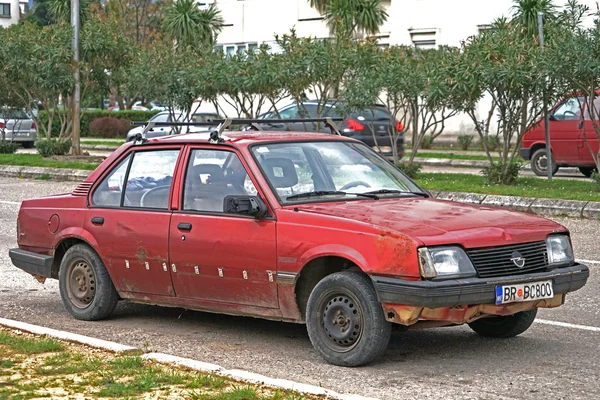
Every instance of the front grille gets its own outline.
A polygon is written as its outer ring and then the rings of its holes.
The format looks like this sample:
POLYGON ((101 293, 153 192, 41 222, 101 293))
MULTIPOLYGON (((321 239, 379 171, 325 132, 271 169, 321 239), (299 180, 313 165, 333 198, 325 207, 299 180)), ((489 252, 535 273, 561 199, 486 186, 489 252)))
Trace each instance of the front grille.
POLYGON ((468 250, 467 252, 480 278, 499 277, 513 275, 519 275, 547 270, 548 264, 546 242, 544 241, 535 242, 513 245, 490 248, 476 249, 468 250), (526 260, 522 267, 518 267, 511 259, 516 255, 515 252, 520 253, 520 256, 526 260))

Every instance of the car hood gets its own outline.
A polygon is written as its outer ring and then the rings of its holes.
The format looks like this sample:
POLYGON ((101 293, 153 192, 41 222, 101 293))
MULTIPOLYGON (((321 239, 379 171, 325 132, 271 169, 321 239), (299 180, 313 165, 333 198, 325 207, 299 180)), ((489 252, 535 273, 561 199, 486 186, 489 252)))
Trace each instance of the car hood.
POLYGON ((567 231, 564 227, 547 219, 524 213, 497 208, 424 198, 399 198, 375 200, 363 200, 343 202, 306 204, 296 206, 300 211, 332 216, 371 225, 385 231, 392 231, 412 237, 426 245, 459 244, 466 248, 497 246, 542 240, 550 233, 567 231))

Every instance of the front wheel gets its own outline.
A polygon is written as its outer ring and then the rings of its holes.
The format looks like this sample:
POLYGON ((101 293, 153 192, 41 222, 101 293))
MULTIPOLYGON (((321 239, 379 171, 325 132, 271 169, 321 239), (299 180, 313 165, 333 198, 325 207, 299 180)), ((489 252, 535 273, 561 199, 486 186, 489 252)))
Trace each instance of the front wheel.
MULTIPOLYGON (((531 167, 533 172, 538 176, 547 176, 547 172, 548 162, 546 154, 546 148, 542 148, 537 150, 533 154, 531 158, 531 167)), ((552 175, 556 174, 559 168, 554 161, 554 157, 553 156, 552 171, 552 175)))
POLYGON ((526 331, 532 324, 536 317, 537 309, 532 309, 534 310, 524 311, 508 316, 499 316, 479 319, 470 323, 469 325, 472 330, 481 335, 486 337, 501 338, 508 338, 516 336, 526 331))
POLYGON ((119 297, 110 277, 101 259, 95 251, 85 244, 77 244, 68 249, 64 256, 60 266, 59 277, 59 288, 64 305, 68 312, 76 319, 91 321, 103 319, 111 315, 117 304, 119 297))
POLYGON ((348 271, 343 271, 326 276, 314 288, 309 298, 307 306, 307 328, 310 340, 317 352, 328 362, 335 365, 353 367, 368 364, 380 356, 386 350, 391 334, 391 324, 385 318, 382 307, 377 298, 376 293, 368 277, 359 273, 348 271))

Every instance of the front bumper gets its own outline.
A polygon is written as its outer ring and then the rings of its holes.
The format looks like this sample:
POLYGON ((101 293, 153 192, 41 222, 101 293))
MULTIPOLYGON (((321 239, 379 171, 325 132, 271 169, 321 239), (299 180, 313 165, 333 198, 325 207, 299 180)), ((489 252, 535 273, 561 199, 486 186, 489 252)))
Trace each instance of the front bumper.
POLYGON ((372 278, 380 302, 434 308, 484 304, 495 304, 496 294, 496 286, 521 284, 547 280, 552 280, 554 293, 561 294, 578 290, 585 285, 589 276, 589 270, 587 266, 579 264, 573 266, 545 272, 494 278, 469 278, 440 281, 408 281, 400 279, 374 276, 372 278))
POLYGON ((17 248, 9 249, 9 256, 13 264, 18 268, 33 275, 40 276, 48 278, 51 277, 53 261, 54 259, 52 256, 44 255, 24 250, 17 248))

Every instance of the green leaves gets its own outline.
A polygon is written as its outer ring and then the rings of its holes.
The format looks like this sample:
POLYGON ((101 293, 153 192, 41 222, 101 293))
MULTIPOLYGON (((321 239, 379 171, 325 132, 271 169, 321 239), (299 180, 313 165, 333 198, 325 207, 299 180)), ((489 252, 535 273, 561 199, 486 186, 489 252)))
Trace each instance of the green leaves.
POLYGON ((165 32, 168 37, 177 42, 177 46, 189 47, 210 46, 212 47, 216 41, 216 37, 221 31, 224 25, 224 21, 219 10, 213 4, 206 10, 201 9, 198 3, 194 0, 177 0, 167 9, 163 26, 165 32))

